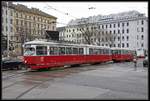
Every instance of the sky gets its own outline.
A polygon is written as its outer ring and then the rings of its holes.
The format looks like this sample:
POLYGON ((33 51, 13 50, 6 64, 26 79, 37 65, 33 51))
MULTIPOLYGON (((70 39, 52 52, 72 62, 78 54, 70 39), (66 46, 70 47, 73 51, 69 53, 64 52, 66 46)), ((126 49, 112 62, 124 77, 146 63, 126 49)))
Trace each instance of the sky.
POLYGON ((21 2, 17 1, 19 2, 12 2, 15 4, 21 4, 25 5, 30 8, 35 7, 33 8, 37 8, 47 13, 56 17, 57 17, 57 27, 67 26, 65 25, 69 24, 67 23, 73 19, 74 20, 77 18, 86 18, 90 16, 102 15, 106 15, 119 13, 124 12, 135 10, 141 13, 144 13, 147 17, 148 15, 148 2, 21 2), (88 9, 92 7, 95 9, 88 9))

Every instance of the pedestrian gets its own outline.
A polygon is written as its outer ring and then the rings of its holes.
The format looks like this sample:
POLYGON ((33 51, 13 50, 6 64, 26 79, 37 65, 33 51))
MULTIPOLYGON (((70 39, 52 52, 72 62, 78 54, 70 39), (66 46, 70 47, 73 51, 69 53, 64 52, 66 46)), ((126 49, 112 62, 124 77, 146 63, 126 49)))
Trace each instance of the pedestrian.
POLYGON ((134 63, 134 70, 138 69, 137 68, 137 57, 134 57, 133 61, 134 63))

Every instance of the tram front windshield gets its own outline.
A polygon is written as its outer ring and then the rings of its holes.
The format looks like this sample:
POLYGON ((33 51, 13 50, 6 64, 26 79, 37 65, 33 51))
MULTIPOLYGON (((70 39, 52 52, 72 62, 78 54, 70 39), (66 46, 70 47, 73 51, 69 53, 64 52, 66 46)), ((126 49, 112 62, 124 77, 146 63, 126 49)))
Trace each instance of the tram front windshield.
POLYGON ((25 47, 24 54, 26 56, 33 56, 35 53, 35 48, 31 47, 27 47, 26 49, 25 47))

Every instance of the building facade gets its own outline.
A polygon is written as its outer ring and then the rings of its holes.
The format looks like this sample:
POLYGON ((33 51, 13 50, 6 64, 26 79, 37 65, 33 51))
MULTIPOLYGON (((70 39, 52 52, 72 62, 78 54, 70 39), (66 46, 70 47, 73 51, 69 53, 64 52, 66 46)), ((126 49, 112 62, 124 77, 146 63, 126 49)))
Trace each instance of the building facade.
POLYGON ((46 38, 45 32, 48 30, 51 31, 56 31, 56 22, 57 18, 42 11, 38 9, 34 8, 29 8, 23 5, 19 4, 15 5, 10 2, 9 3, 8 7, 7 5, 4 1, 2 6, 3 12, 3 16, 2 18, 4 23, 3 24, 2 26, 4 30, 3 31, 2 33, 7 36, 7 33, 9 33, 9 40, 13 42, 14 51, 15 51, 19 54, 21 54, 22 51, 20 50, 23 48, 21 48, 24 42, 29 41, 36 39, 42 39, 46 38), (4 22, 4 18, 8 20, 8 22, 4 22), (9 14, 7 16, 6 13, 8 9, 9 14))
POLYGON ((65 40, 72 41, 79 43, 84 43, 85 41, 85 39, 83 37, 82 29, 86 30, 87 29, 95 30, 93 32, 93 36, 91 36, 91 40, 93 41, 93 44, 95 44, 103 46, 120 47, 124 48, 128 48, 136 50, 148 50, 148 18, 143 14, 136 11, 128 11, 130 12, 125 12, 116 14, 112 14, 105 16, 100 15, 87 18, 83 18, 79 19, 73 21, 73 20, 69 22, 68 26, 66 26, 64 37, 65 40), (86 25, 85 27, 81 27, 81 25, 86 25), (97 41, 101 43, 97 44, 97 41), (86 22, 87 23, 82 23, 82 22, 86 22))

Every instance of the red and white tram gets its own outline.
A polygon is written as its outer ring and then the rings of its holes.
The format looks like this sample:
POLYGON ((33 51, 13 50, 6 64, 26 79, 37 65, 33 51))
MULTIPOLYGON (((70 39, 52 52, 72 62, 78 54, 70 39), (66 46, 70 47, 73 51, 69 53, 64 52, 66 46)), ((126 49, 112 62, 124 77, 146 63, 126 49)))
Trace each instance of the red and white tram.
POLYGON ((73 65, 89 63, 98 63, 110 61, 112 60, 111 50, 109 47, 99 46, 89 45, 79 44, 81 45, 73 44, 68 44, 51 42, 39 41, 29 41, 31 42, 26 42, 24 45, 24 62, 29 68, 34 69, 40 69, 44 68, 57 67, 67 65, 73 65))
POLYGON ((133 61, 134 55, 135 55, 135 51, 134 50, 130 50, 127 48, 111 48, 112 52, 112 59, 114 62, 127 61, 133 61))

